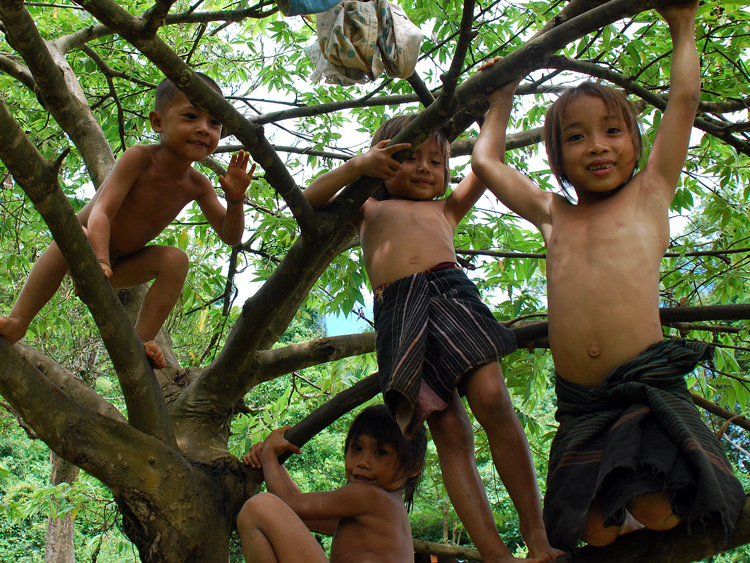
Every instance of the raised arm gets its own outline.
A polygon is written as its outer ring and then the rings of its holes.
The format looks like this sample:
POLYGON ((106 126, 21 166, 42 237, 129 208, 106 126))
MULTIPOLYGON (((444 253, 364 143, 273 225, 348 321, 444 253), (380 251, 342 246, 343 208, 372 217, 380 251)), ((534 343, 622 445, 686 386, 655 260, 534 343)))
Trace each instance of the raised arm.
POLYGON ((458 185, 452 192, 446 201, 445 212, 446 217, 454 228, 476 203, 485 190, 485 186, 479 179, 474 172, 470 172, 458 185))
POLYGON ((278 461, 278 456, 287 451, 300 454, 299 448, 286 440, 284 435, 292 426, 285 426, 271 432, 265 441, 254 445, 242 459, 245 464, 255 468, 263 468, 267 490, 282 499, 305 523, 311 530, 333 536, 339 518, 358 515, 362 512, 361 507, 369 505, 359 498, 363 494, 367 495, 375 492, 367 485, 362 485, 364 489, 348 486, 332 491, 303 493, 286 470, 278 461))
POLYGON ((233 155, 225 175, 219 177, 219 183, 224 191, 227 204, 226 210, 220 203, 213 187, 202 174, 198 181, 205 183, 204 194, 197 201, 205 217, 215 230, 222 241, 231 246, 240 244, 244 230, 244 209, 243 205, 245 193, 251 181, 255 167, 254 163, 248 173, 246 170, 250 155, 241 150, 233 155))
POLYGON ((700 96, 700 69, 695 42, 695 19, 698 2, 688 4, 671 6, 658 11, 668 24, 673 46, 669 98, 644 170, 656 182, 646 182, 644 186, 655 186, 670 202, 674 194, 686 157, 695 115, 700 96))
POLYGON ((479 179, 502 203, 522 217, 528 220, 544 232, 544 226, 550 224, 553 195, 538 188, 528 177, 505 164, 505 153, 506 131, 512 109, 513 97, 518 82, 513 82, 502 87, 488 96, 490 107, 473 150, 472 161, 472 169, 479 179))
POLYGON ((399 151, 411 147, 410 143, 401 143, 386 147, 390 139, 386 139, 371 147, 367 153, 353 157, 340 166, 322 175, 315 180, 304 190, 303 194, 313 208, 318 209, 322 207, 332 199, 338 191, 361 176, 368 176, 385 179, 391 179, 401 168, 402 164, 393 159, 392 155, 399 151))

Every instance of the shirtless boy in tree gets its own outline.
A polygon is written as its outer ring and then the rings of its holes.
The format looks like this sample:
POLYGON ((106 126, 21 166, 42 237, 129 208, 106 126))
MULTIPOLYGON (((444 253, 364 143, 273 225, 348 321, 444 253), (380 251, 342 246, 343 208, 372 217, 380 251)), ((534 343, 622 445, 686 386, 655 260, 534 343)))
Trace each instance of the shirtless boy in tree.
POLYGON ((315 210, 324 205, 344 186, 363 175, 385 179, 386 199, 369 198, 352 220, 359 235, 367 272, 376 296, 374 310, 380 380, 385 401, 407 438, 426 421, 437 449, 446 489, 461 521, 485 561, 494 563, 518 561, 499 536, 488 498, 476 466, 473 428, 458 392, 464 394, 475 417, 487 434, 493 461, 519 515, 520 530, 529 551, 530 561, 541 563, 552 560, 563 553, 549 545, 542 520, 541 501, 529 445, 505 385, 500 359, 517 347, 513 332, 500 324, 482 300, 476 286, 457 265, 453 240, 456 227, 486 189, 472 172, 447 197, 441 198, 448 188, 450 142, 440 131, 424 142, 401 164, 391 156, 397 151, 411 147, 409 142, 387 146, 389 141, 416 116, 403 114, 387 121, 377 130, 368 152, 317 178, 303 193, 315 210))
MULTIPOLYGON (((219 201, 214 188, 207 178, 192 167, 193 163, 213 153, 219 143, 222 127, 218 121, 197 107, 168 79, 157 86, 154 112, 150 112, 149 119, 154 131, 160 134, 160 142, 155 145, 137 145, 127 149, 117 161, 112 171, 90 202, 79 212, 78 217, 99 260, 105 276, 115 289, 131 287, 153 280, 142 305, 135 328, 144 345, 146 354, 157 369, 165 366, 164 355, 153 340, 181 293, 189 265, 188 255, 180 249, 161 245, 145 246, 164 230, 190 202, 197 201, 205 217, 225 244, 237 245, 244 231, 243 199, 253 173, 246 172, 249 156, 242 151, 232 157, 226 176, 218 177, 228 203, 226 210, 219 201)), ((23 338, 32 320, 58 289, 67 271, 67 265, 54 241, 35 264, 9 316, 0 316, 0 334, 12 344, 23 338)), ((200 76, 221 94, 217 84, 205 75, 200 76)))
POLYGON ((567 91, 551 106, 545 121, 545 141, 551 169, 563 186, 572 186, 577 196, 576 204, 557 194, 540 190, 529 178, 504 164, 505 135, 517 81, 489 95, 491 105, 473 152, 472 165, 476 174, 504 204, 539 228, 546 242, 550 348, 555 365, 559 429, 551 447, 547 490, 544 506, 546 528, 553 545, 574 549, 580 539, 595 545, 611 544, 620 534, 643 526, 657 530, 671 529, 681 520, 701 521, 714 515, 730 530, 744 503, 744 494, 715 436, 703 424, 686 388, 684 378, 707 353, 707 344, 663 337, 659 313, 659 265, 669 242, 669 209, 684 163, 700 92, 700 73, 694 38, 697 3, 665 8, 660 12, 668 24, 673 44, 669 99, 644 169, 636 174, 642 143, 633 106, 614 89, 588 82, 567 91))

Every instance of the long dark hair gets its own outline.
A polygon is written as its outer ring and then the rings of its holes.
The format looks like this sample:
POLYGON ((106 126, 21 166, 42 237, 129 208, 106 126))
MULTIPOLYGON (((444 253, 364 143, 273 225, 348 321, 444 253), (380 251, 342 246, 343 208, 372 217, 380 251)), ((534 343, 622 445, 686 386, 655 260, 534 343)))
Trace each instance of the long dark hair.
POLYGON ((358 414, 352 423, 345 440, 344 451, 348 451, 351 444, 357 441, 360 436, 368 436, 376 440, 378 447, 382 445, 390 445, 396 449, 401 469, 405 475, 410 475, 417 472, 414 476, 408 478, 404 487, 404 500, 409 512, 413 504, 413 497, 422 475, 427 443, 426 432, 423 425, 417 432, 414 438, 410 440, 404 437, 398 425, 384 404, 368 406, 358 414))

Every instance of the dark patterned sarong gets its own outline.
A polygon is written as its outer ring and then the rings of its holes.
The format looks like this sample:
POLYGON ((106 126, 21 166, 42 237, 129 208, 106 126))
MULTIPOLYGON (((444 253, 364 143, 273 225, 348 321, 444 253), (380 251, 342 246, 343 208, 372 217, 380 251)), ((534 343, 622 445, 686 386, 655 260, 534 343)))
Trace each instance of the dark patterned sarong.
POLYGON ((544 505, 544 518, 549 539, 552 545, 571 550, 581 538, 591 502, 596 498, 602 507, 605 526, 623 524, 627 502, 638 496, 665 491, 671 496, 674 514, 686 521, 718 520, 728 532, 732 530, 746 499, 742 487, 734 475, 717 438, 702 421, 686 387, 684 375, 693 370, 698 361, 711 356, 708 344, 669 338, 651 346, 638 356, 612 371, 598 387, 579 385, 557 376, 556 383, 559 428, 551 446, 548 479, 544 505))
POLYGON ((398 280, 388 285, 375 300, 374 308, 377 337, 376 344, 381 387, 385 400, 406 436, 410 437, 431 411, 444 409, 463 376, 472 369, 499 360, 516 348, 515 334, 496 320, 487 306, 482 302, 477 288, 460 269, 453 267, 418 273, 398 280))

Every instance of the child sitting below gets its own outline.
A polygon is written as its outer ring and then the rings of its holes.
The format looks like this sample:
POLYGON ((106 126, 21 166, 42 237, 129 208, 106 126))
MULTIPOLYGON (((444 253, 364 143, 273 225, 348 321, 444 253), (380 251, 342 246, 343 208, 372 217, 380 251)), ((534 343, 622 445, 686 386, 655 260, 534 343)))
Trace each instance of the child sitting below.
POLYGON ((659 265, 669 241, 669 209, 687 152, 692 124, 700 94, 700 74, 694 39, 694 21, 697 3, 666 8, 660 12, 669 25, 673 46, 670 95, 645 167, 635 175, 642 147, 634 108, 622 95, 607 87, 587 82, 563 94, 548 111, 545 126, 545 141, 551 169, 563 186, 570 184, 577 194, 577 205, 556 194, 538 189, 528 178, 504 164, 505 134, 517 81, 489 95, 491 106, 473 152, 473 170, 505 205, 538 227, 546 241, 550 348, 557 372, 556 385, 559 428, 551 447, 544 517, 551 543, 573 549, 581 539, 593 545, 610 544, 621 533, 644 526, 658 531, 672 528, 681 520, 703 521, 707 516, 716 516, 730 530, 746 500, 718 441, 701 420, 683 379, 707 353, 707 344, 663 337, 659 313, 659 265))
MULTIPOLYGON (((180 249, 168 246, 146 245, 164 230, 190 202, 197 201, 205 217, 225 244, 234 245, 240 243, 244 228, 243 197, 253 175, 246 172, 249 156, 242 151, 232 157, 226 176, 219 177, 228 208, 222 206, 209 180, 192 167, 193 163, 211 155, 218 145, 222 127, 218 121, 197 107, 170 80, 166 79, 157 86, 154 112, 150 111, 149 118, 154 131, 160 134, 158 145, 136 145, 126 150, 117 161, 112 171, 90 202, 77 214, 105 274, 114 288, 128 288, 155 279, 144 299, 135 327, 151 362, 157 369, 166 366, 163 354, 153 340, 181 293, 189 265, 188 255, 180 249)), ((58 289, 67 271, 67 265, 54 241, 36 262, 9 316, 0 316, 0 332, 11 344, 23 338, 32 320, 58 289)), ((209 85, 221 94, 219 86, 207 76, 199 74, 209 85)))
POLYGON ((458 515, 485 562, 516 561, 500 537, 475 461, 473 429, 457 389, 464 393, 475 416, 487 434, 495 466, 519 514, 521 532, 534 561, 547 561, 562 553, 550 547, 543 525, 540 496, 529 446, 506 389, 499 360, 517 347, 513 333, 501 325, 482 301, 476 287, 457 265, 453 241, 455 228, 485 190, 474 174, 469 174, 446 199, 436 199, 448 190, 450 143, 440 131, 426 141, 402 164, 391 157, 396 152, 410 147, 410 143, 386 144, 416 116, 408 115, 388 119, 376 132, 370 150, 318 178, 303 192, 314 209, 322 207, 343 187, 363 175, 385 179, 386 200, 368 199, 352 220, 358 232, 366 267, 375 295, 374 309, 380 382, 385 401, 407 438, 426 420, 438 452, 445 486, 458 515))
POLYGON ((243 458, 244 463, 254 468, 262 468, 268 493, 260 493, 247 501, 238 515, 237 525, 246 561, 264 563, 311 563, 328 561, 321 547, 308 529, 333 536, 330 561, 337 563, 369 561, 405 563, 413 561, 413 541, 406 507, 411 507, 415 490, 420 478, 426 450, 426 434, 423 427, 416 430, 414 439, 406 440, 384 405, 373 405, 362 410, 352 423, 344 444, 346 485, 333 491, 302 493, 276 457, 287 451, 300 453, 300 449, 283 438, 289 426, 272 431, 265 441, 254 445, 243 458))

